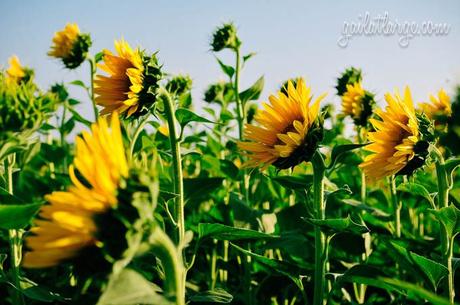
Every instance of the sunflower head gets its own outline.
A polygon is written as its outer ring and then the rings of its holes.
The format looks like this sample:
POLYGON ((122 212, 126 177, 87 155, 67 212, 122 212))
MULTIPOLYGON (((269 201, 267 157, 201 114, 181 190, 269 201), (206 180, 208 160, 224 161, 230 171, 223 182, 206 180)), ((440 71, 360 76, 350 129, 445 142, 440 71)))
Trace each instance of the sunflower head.
POLYGON ((48 203, 41 208, 39 216, 26 239, 26 245, 29 251, 25 254, 23 263, 25 267, 34 268, 41 268, 54 266, 64 261, 73 260, 83 262, 82 258, 89 254, 99 257, 110 257, 115 260, 121 256, 127 245, 125 237, 128 228, 142 215, 148 215, 141 210, 146 209, 145 198, 153 185, 147 177, 139 172, 129 168, 123 144, 118 116, 115 112, 111 117, 110 126, 106 118, 100 118, 98 122, 92 125, 91 132, 83 131, 82 136, 76 137, 76 150, 74 162, 69 168, 69 176, 72 184, 64 191, 57 191, 45 197, 48 203))
POLYGON ((33 79, 34 74, 33 70, 23 66, 21 64, 18 57, 14 55, 9 58, 8 63, 9 61, 9 66, 7 70, 6 71, 6 80, 7 84, 15 84, 26 83, 33 79))
POLYGON ((449 149, 449 151, 455 155, 460 155, 460 145, 457 143, 460 143, 460 85, 456 90, 456 94, 451 107, 451 113, 447 120, 447 127, 444 132, 440 133, 440 144, 444 147, 449 149))
POLYGON ((394 95, 387 93, 385 99, 388 105, 385 110, 377 109, 375 112, 379 119, 369 119, 376 131, 368 133, 368 140, 372 143, 364 148, 371 153, 366 157, 360 166, 368 177, 375 180, 394 175, 409 175, 424 164, 428 155, 429 140, 431 140, 429 133, 429 126, 426 125, 426 120, 416 114, 410 90, 407 86, 402 97, 397 91, 394 95))
POLYGON ((86 59, 89 48, 92 44, 89 34, 85 34, 81 33, 77 24, 68 23, 63 30, 56 32, 52 40, 52 45, 48 55, 55 58, 62 60, 66 68, 70 69, 74 69, 80 66, 82 62, 86 59))
POLYGON ((108 50, 103 50, 103 62, 97 66, 109 75, 97 75, 94 82, 96 96, 95 100, 97 104, 103 107, 101 114, 106 115, 116 111, 126 118, 135 118, 145 114, 152 108, 155 103, 157 98, 159 83, 162 77, 161 68, 155 54, 148 56, 145 52, 138 49, 132 49, 126 41, 115 41, 115 47, 117 54, 114 54, 108 50))
POLYGON ((204 94, 204 100, 208 103, 216 103, 221 105, 225 105, 226 104, 232 99, 233 95, 233 88, 231 84, 227 82, 217 82, 219 83, 212 84, 208 87, 204 94))
POLYGON ((287 87, 287 95, 280 91, 277 96, 273 95, 269 96, 270 104, 264 102, 264 109, 258 111, 254 119, 259 125, 245 124, 245 137, 248 141, 238 143, 239 148, 243 150, 249 159, 244 165, 250 167, 262 166, 265 168, 272 164, 280 169, 284 169, 292 167, 304 161, 309 161, 318 147, 323 137, 323 117, 319 114, 320 106, 320 101, 325 97, 325 93, 312 101, 311 87, 307 87, 303 79, 298 79, 295 87, 289 80, 287 87))
POLYGON ((438 96, 430 95, 430 102, 419 103, 419 112, 424 113, 429 119, 434 120, 436 125, 439 129, 443 129, 443 128, 447 122, 448 118, 452 115, 452 111, 451 107, 450 98, 442 88, 438 93, 438 96))
POLYGON ((235 26, 231 23, 227 23, 216 29, 213 35, 211 43, 211 47, 213 52, 218 52, 226 48, 235 50, 238 49, 242 42, 239 40, 235 26))
POLYGON ((363 89, 360 82, 352 84, 346 84, 346 92, 342 96, 342 112, 345 116, 349 116, 353 119, 354 123, 358 126, 367 126, 369 117, 372 115, 375 102, 373 94, 363 89))
POLYGON ((337 85, 335 88, 337 89, 337 93, 339 96, 343 96, 343 95, 347 90, 347 85, 357 83, 362 81, 362 73, 361 69, 357 69, 353 67, 351 67, 346 69, 344 73, 337 79, 337 85))

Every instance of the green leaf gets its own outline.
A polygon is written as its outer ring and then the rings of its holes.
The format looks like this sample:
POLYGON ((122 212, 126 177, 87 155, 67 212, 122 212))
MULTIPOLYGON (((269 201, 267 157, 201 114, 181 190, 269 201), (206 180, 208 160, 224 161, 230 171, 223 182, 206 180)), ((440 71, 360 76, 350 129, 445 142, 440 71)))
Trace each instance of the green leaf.
POLYGON ((159 293, 161 290, 148 281, 141 275, 135 271, 128 269, 123 269, 120 273, 111 275, 107 287, 99 299, 96 305, 134 305, 138 304, 153 305, 161 304, 172 305, 173 303, 168 301, 164 296, 159 293))
POLYGON ((175 115, 181 127, 184 128, 188 123, 192 122, 213 123, 213 122, 205 118, 200 116, 189 110, 184 108, 180 108, 176 110, 175 115))
POLYGON ((223 289, 219 288, 215 288, 217 289, 200 292, 190 297, 190 301, 195 302, 216 303, 229 303, 233 300, 233 296, 223 289))
POLYGON ((359 234, 363 234, 369 232, 369 229, 364 225, 362 220, 360 219, 361 224, 355 221, 348 214, 348 218, 338 219, 327 219, 323 220, 310 218, 304 218, 304 220, 316 226, 319 226, 321 229, 323 231, 329 235, 346 232, 350 233, 359 234))
POLYGON ((55 301, 60 301, 62 302, 66 300, 63 297, 56 293, 54 293, 42 287, 37 285, 34 285, 27 288, 21 290, 21 291, 26 297, 30 299, 35 300, 42 302, 50 303, 54 302, 55 303, 61 303, 55 301))
POLYGON ((81 87, 85 89, 86 90, 90 89, 85 85, 83 81, 79 80, 75 80, 69 83, 69 84, 81 87))
POLYGON ((73 106, 77 105, 81 103, 80 101, 72 98, 70 98, 67 100, 69 105, 73 106))
POLYGON ((434 201, 432 197, 428 191, 423 185, 416 183, 411 182, 407 182, 399 185, 397 188, 398 191, 405 192, 410 194, 417 195, 427 200, 433 208, 436 206, 434 201))
POLYGON ((235 70, 232 66, 226 65, 218 58, 216 56, 216 59, 218 62, 223 72, 231 79, 233 76, 235 72, 235 70))
POLYGON ((448 234, 450 239, 460 232, 460 210, 452 204, 450 206, 442 208, 438 210, 430 210, 442 224, 445 228, 448 234))
POLYGON ((446 267, 439 263, 410 251, 394 242, 390 242, 386 245, 389 245, 394 251, 395 257, 402 266, 409 267, 409 271, 414 272, 414 271, 420 273, 430 284, 434 291, 440 282, 448 273, 448 271, 446 267))
POLYGON ((36 204, 32 204, 16 205, 13 204, 9 205, 0 205, 0 228, 5 229, 20 229, 25 227, 29 224, 31 220, 39 210, 42 205, 40 202, 36 204))
POLYGON ((222 186, 223 178, 219 177, 204 177, 202 178, 184 178, 184 184, 185 200, 188 202, 193 202, 197 205, 203 199, 210 199, 210 193, 214 192, 218 188, 222 186))
POLYGON ((227 240, 231 241, 240 240, 250 240, 271 239, 275 239, 279 236, 270 235, 265 233, 247 229, 233 227, 215 223, 200 223, 198 226, 199 239, 207 238, 211 238, 219 240, 227 240))
POLYGON ((298 176, 279 176, 271 177, 270 179, 276 182, 285 188, 293 190, 302 190, 309 189, 311 186, 313 182, 313 176, 311 175, 300 175, 298 176))
POLYGON ((364 204, 360 201, 353 199, 343 199, 339 201, 343 203, 357 208, 357 209, 365 211, 371 215, 376 217, 383 218, 390 220, 392 216, 389 214, 375 207, 364 204))
POLYGON ((456 169, 460 166, 460 158, 453 158, 455 159, 450 159, 446 161, 444 167, 449 180, 447 184, 451 187, 452 186, 454 181, 453 177, 456 169))
POLYGON ((288 262, 271 259, 246 250, 232 243, 231 242, 232 247, 243 253, 252 257, 256 261, 262 265, 267 267, 281 274, 286 276, 292 280, 299 288, 303 290, 303 286, 302 279, 303 275, 301 275, 301 270, 299 266, 288 263, 288 262))
POLYGON ((68 109, 72 114, 74 119, 79 122, 82 123, 88 127, 91 127, 92 122, 84 118, 74 109, 69 107, 68 109))
POLYGON ((103 51, 99 52, 95 54, 94 59, 96 63, 100 62, 103 58, 104 53, 102 52, 103 51))
POLYGON ((346 153, 358 148, 368 145, 367 143, 365 144, 349 144, 337 145, 333 147, 331 154, 330 162, 328 168, 329 169, 331 169, 335 167, 336 163, 339 163, 341 159, 345 156, 346 153))
POLYGON ((258 99, 264 87, 264 77, 262 76, 250 87, 239 94, 240 99, 243 104, 248 101, 258 99))
POLYGON ((243 61, 244 63, 251 58, 257 54, 258 53, 252 52, 248 54, 243 56, 243 61))
POLYGON ((396 288, 404 290, 406 295, 410 299, 421 301, 426 300, 433 305, 450 305, 449 300, 443 298, 429 291, 428 291, 421 287, 414 284, 401 281, 396 279, 386 278, 378 278, 381 282, 392 286, 396 288))
POLYGON ((61 128, 61 132, 65 135, 69 134, 73 129, 75 126, 75 121, 74 117, 72 117, 68 120, 67 120, 61 128))
POLYGON ((219 160, 220 164, 220 169, 222 173, 223 173, 230 178, 234 180, 237 180, 239 176, 239 170, 238 168, 232 161, 228 160, 219 160))

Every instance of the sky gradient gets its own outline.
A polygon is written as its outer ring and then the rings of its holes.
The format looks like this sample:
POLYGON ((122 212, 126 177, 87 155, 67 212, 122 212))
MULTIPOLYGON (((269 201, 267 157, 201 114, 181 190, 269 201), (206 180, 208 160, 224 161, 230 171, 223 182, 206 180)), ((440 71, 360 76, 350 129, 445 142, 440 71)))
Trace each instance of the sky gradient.
MULTIPOLYGON (((61 63, 46 56, 54 32, 63 28, 67 22, 77 22, 82 32, 90 32, 93 42, 91 53, 95 54, 104 48, 113 49, 113 41, 122 37, 134 46, 138 45, 149 51, 159 51, 159 59, 164 65, 164 70, 171 73, 187 73, 192 77, 195 108, 199 113, 203 92, 209 84, 225 77, 219 68, 209 47, 210 38, 214 28, 223 22, 232 21, 236 24, 242 41, 242 53, 257 52, 256 56, 249 61, 241 77, 241 88, 244 89, 262 75, 266 76, 266 85, 260 100, 266 100, 269 94, 274 93, 283 81, 291 77, 304 76, 312 86, 314 93, 330 92, 327 101, 339 102, 335 96, 335 78, 347 67, 351 65, 362 68, 364 73, 364 87, 377 93, 377 99, 382 103, 383 93, 405 85, 410 85, 416 100, 427 100, 427 95, 443 87, 450 93, 454 85, 460 83, 460 1, 362 1, 281 1, 269 0, 241 1, 61 1, 21 1, 1 0, 0 5, 0 66, 6 67, 8 57, 16 53, 24 64, 35 69, 37 82, 43 89, 55 82, 81 79, 88 83, 89 73, 87 65, 73 71, 65 70, 61 63), (450 23, 450 32, 447 36, 417 37, 412 40, 408 48, 400 48, 397 36, 383 37, 354 37, 347 48, 340 48, 337 43, 345 21, 355 21, 367 11, 372 15, 388 12, 391 19, 420 22, 427 21, 450 23)), ((92 119, 90 103, 78 89, 73 87, 71 93, 87 102, 79 106, 82 113, 92 119)), ((232 60, 228 53, 223 52, 220 56, 226 61, 232 60)))

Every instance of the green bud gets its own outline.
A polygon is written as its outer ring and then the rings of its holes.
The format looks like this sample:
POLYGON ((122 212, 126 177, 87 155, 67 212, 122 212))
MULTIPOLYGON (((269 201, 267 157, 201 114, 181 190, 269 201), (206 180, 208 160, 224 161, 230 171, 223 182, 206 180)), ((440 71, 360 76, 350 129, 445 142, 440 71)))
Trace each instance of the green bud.
POLYGON ((350 84, 353 84, 361 81, 362 79, 362 73, 361 69, 357 69, 353 67, 349 67, 351 68, 346 69, 344 73, 337 79, 337 86, 335 87, 337 90, 337 95, 342 96, 347 90, 346 86, 350 84))
POLYGON ((230 49, 235 50, 239 48, 241 44, 241 42, 237 36, 236 27, 231 23, 227 23, 216 29, 217 30, 213 33, 213 37, 211 43, 211 47, 213 52, 218 52, 226 48, 230 49))
POLYGON ((173 94, 177 96, 180 96, 190 91, 192 87, 192 79, 187 75, 177 75, 169 80, 165 86, 168 91, 173 94))

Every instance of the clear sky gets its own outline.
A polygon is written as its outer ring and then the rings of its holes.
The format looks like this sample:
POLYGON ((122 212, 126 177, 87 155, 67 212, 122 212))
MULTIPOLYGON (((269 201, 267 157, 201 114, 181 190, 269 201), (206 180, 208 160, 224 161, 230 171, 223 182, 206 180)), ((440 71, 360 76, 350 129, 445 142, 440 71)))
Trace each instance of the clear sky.
MULTIPOLYGON (((203 92, 207 85, 225 77, 220 71, 209 48, 210 37, 215 27, 226 21, 232 21, 237 25, 239 34, 243 42, 243 53, 254 51, 258 53, 247 65, 242 76, 242 89, 248 86, 261 75, 265 75, 266 87, 260 98, 265 101, 269 94, 275 91, 286 78, 304 75, 313 87, 313 92, 329 92, 328 100, 338 102, 334 95, 335 79, 345 67, 352 65, 364 69, 364 86, 375 92, 381 103, 383 93, 405 85, 410 85, 417 100, 426 99, 427 95, 443 87, 449 91, 460 82, 460 1, 401 1, 397 0, 385 1, 277 1, 273 0, 235 1, 126 1, 105 0, 90 1, 0 0, 0 66, 6 66, 8 56, 17 53, 23 64, 35 68, 37 82, 44 88, 57 81, 89 80, 87 65, 74 71, 67 71, 60 63, 46 56, 54 32, 63 28, 67 22, 77 22, 83 32, 90 32, 93 40, 92 54, 104 48, 113 49, 113 40, 123 37, 132 45, 138 45, 149 51, 159 51, 159 57, 166 71, 173 73, 188 73, 194 81, 193 95, 196 108, 200 108, 203 92), (356 22, 359 16, 368 12, 373 16, 387 11, 391 20, 416 22, 431 21, 451 24, 448 36, 415 37, 405 49, 398 45, 398 36, 353 37, 347 48, 340 48, 337 43, 345 21, 356 22)), ((79 109, 91 119, 91 108, 88 100, 79 109)), ((85 97, 76 88, 71 92, 78 97, 85 97)), ((229 54, 222 54, 225 60, 230 60, 229 54)))

